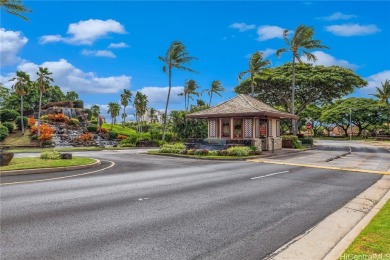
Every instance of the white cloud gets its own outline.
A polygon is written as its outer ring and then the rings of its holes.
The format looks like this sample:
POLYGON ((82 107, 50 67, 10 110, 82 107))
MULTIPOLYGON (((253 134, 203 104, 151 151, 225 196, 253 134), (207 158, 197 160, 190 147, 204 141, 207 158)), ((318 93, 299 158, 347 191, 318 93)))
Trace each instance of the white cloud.
POLYGON ((351 63, 346 60, 341 59, 337 59, 333 56, 324 52, 320 51, 315 51, 311 53, 314 54, 317 58, 317 62, 309 61, 305 58, 307 57, 301 56, 301 60, 306 63, 311 63, 317 65, 330 66, 335 65, 351 69, 353 69, 353 70, 358 68, 358 65, 354 64, 351 63))
POLYGON ((276 49, 266 48, 267 49, 260 51, 263 52, 263 58, 265 58, 276 53, 276 49))
POLYGON ((88 56, 105 57, 112 58, 116 58, 116 55, 110 51, 106 50, 88 50, 84 49, 81 53, 83 54, 81 55, 88 56))
POLYGON ((234 23, 230 25, 229 28, 232 28, 237 29, 241 32, 242 32, 249 30, 254 29, 257 27, 254 25, 249 25, 245 23, 234 23))
POLYGON ((40 40, 41 43, 59 42, 63 42, 71 44, 86 45, 91 45, 96 40, 100 38, 106 37, 110 33, 115 33, 122 34, 126 33, 124 27, 118 22, 114 20, 110 19, 104 21, 96 19, 91 19, 84 21, 80 21, 77 23, 73 23, 69 25, 67 33, 71 37, 63 37, 60 35, 46 35, 41 37, 40 40))
MULTIPOLYGON (((150 106, 153 107, 152 103, 153 104, 165 104, 168 93, 168 91, 169 87, 156 87, 150 86, 152 87, 144 87, 137 90, 139 91, 147 96, 150 106)), ((180 104, 184 101, 182 96, 178 96, 179 93, 183 92, 183 87, 181 86, 176 86, 171 88, 170 99, 169 104, 180 104)))
POLYGON ((126 48, 130 46, 126 44, 127 43, 121 42, 119 43, 109 43, 111 44, 107 47, 110 48, 126 48))
POLYGON ((21 48, 25 47, 24 46, 28 41, 28 39, 24 36, 22 36, 22 33, 18 31, 6 31, 4 28, 0 28, 0 46, 1 44, 0 53, 1 61, 0 66, 12 65, 17 63, 21 61, 21 58, 17 56, 17 54, 21 48))
POLYGON ((336 12, 331 15, 326 17, 319 17, 319 19, 329 21, 344 20, 348 20, 354 18, 356 18, 356 15, 350 15, 344 14, 340 12, 336 12))
POLYGON ((341 36, 347 37, 350 36, 357 36, 368 35, 376 33, 380 31, 380 30, 377 26, 372 24, 368 25, 352 24, 344 24, 340 25, 336 25, 326 26, 325 29, 330 32, 336 35, 341 36))
POLYGON ((370 76, 366 78, 367 83, 368 81, 368 86, 363 89, 370 90, 374 95, 376 88, 377 87, 381 87, 381 83, 384 83, 385 81, 390 79, 390 70, 386 70, 370 76))
POLYGON ((125 88, 129 89, 131 81, 131 77, 126 75, 105 77, 99 77, 92 72, 85 72, 77 68, 66 60, 61 58, 59 61, 53 61, 45 62, 40 65, 35 64, 31 62, 24 63, 18 66, 16 70, 22 70, 29 74, 34 81, 36 78, 36 72, 39 66, 48 68, 53 74, 51 75, 54 80, 54 84, 60 86, 63 92, 71 91, 75 91, 79 93, 98 93, 102 94, 107 93, 117 93, 121 91, 125 88))
POLYGON ((285 29, 277 26, 263 25, 258 28, 257 33, 259 37, 258 38, 259 41, 263 41, 275 38, 283 38, 283 33, 285 29))

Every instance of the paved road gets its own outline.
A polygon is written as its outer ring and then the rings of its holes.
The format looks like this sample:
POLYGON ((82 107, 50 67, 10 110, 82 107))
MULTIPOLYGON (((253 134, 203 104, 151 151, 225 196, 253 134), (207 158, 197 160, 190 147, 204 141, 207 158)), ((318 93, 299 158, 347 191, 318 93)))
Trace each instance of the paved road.
MULTIPOLYGON (((261 259, 296 236, 302 233, 339 208, 379 179, 380 175, 360 173, 343 172, 279 165, 244 162, 230 162, 182 159, 144 155, 130 152, 93 152, 95 157, 116 163, 114 167, 85 176, 58 180, 12 185, 3 184, 15 181, 14 177, 1 177, 1 259, 261 259)), ((105 161, 102 169, 111 164, 105 161)))

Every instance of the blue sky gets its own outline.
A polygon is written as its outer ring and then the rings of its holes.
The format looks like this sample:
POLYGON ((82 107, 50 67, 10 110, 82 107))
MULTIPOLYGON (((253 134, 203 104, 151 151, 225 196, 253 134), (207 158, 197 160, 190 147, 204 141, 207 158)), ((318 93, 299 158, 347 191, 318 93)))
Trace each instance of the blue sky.
MULTIPOLYGON (((241 2, 201 1, 197 2, 179 1, 168 2, 162 1, 24 1, 34 11, 27 15, 31 21, 26 22, 1 10, 0 41, 1 66, 0 81, 9 87, 8 79, 12 77, 17 69, 35 74, 38 66, 48 67, 55 81, 64 91, 76 90, 87 107, 93 104, 99 104, 104 114, 109 102, 119 102, 119 96, 124 87, 135 93, 138 89, 148 96, 150 107, 163 110, 166 98, 168 82, 167 75, 162 72, 162 63, 157 56, 164 55, 172 40, 179 40, 185 44, 189 53, 199 59, 190 65, 199 74, 177 71, 173 72, 173 89, 169 110, 184 108, 184 98, 178 96, 186 79, 194 79, 204 89, 209 88, 213 80, 220 80, 227 91, 220 97, 213 97, 213 105, 235 96, 233 89, 238 83, 237 76, 239 72, 247 69, 249 55, 257 51, 263 51, 274 67, 291 60, 289 53, 278 59, 273 52, 284 45, 281 34, 284 29, 292 30, 301 24, 313 26, 316 32, 315 37, 331 49, 315 51, 320 65, 338 65, 350 68, 369 82, 369 86, 357 91, 352 95, 368 97, 368 93, 375 93, 375 87, 390 76, 390 3, 383 1, 320 1, 257 1, 241 2)), ((205 92, 202 99, 209 100, 205 92)))

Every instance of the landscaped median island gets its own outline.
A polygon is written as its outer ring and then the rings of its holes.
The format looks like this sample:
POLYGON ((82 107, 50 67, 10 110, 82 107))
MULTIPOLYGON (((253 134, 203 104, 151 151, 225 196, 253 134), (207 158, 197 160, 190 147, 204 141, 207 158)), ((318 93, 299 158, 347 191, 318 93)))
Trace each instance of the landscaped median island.
POLYGON ((81 166, 91 164, 97 161, 91 158, 83 157, 72 157, 70 154, 70 159, 61 159, 59 151, 45 151, 41 153, 40 157, 17 158, 13 158, 10 163, 6 166, 1 166, 1 171, 10 171, 31 169, 48 168, 66 167, 73 166, 81 166))
POLYGON ((359 235, 352 243, 349 247, 339 258, 339 260, 346 259, 390 259, 390 199, 379 212, 372 220, 369 224, 359 235))
POLYGON ((235 146, 228 148, 225 150, 219 150, 197 149, 187 149, 185 145, 181 143, 174 144, 165 144, 157 151, 149 151, 148 154, 159 155, 170 155, 186 157, 194 158, 217 159, 243 159, 256 158, 262 153, 254 146, 235 146))

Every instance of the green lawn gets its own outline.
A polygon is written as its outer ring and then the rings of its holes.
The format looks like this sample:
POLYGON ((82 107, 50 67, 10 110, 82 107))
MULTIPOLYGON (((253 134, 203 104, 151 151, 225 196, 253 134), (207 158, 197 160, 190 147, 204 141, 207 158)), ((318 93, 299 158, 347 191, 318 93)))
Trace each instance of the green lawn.
POLYGON ((112 130, 111 129, 111 124, 105 123, 102 126, 102 127, 108 129, 106 130, 112 131, 119 134, 126 135, 128 136, 136 133, 136 131, 130 128, 124 127, 120 126, 122 125, 114 124, 112 130))
POLYGON ((359 235, 339 259, 390 259, 390 199, 385 205, 369 224, 359 235), (376 255, 382 255, 382 258, 372 258, 376 255), (345 256, 349 256, 352 258, 345 258, 345 256))
POLYGON ((46 168, 63 167, 74 166, 85 165, 90 164, 96 161, 95 159, 83 157, 74 157, 70 160, 63 159, 65 160, 60 159, 54 160, 47 160, 41 159, 37 157, 31 158, 13 158, 9 165, 1 167, 1 171, 18 170, 27 169, 46 168))
POLYGON ((12 146, 26 146, 31 145, 31 138, 29 130, 26 130, 25 134, 23 136, 22 133, 20 130, 16 130, 14 134, 8 135, 1 144, 3 145, 12 146))

